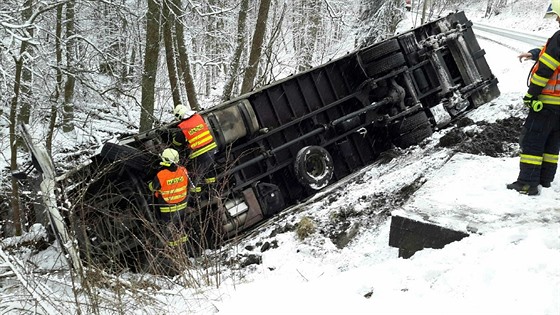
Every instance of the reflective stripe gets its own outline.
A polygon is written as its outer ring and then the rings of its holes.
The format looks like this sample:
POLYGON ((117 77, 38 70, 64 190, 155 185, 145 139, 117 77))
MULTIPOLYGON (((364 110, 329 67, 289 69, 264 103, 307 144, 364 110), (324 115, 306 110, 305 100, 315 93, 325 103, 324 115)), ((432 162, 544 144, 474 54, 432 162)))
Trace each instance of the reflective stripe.
POLYGON ((552 70, 556 70, 560 65, 560 62, 559 62, 554 58, 545 52, 540 56, 539 61, 546 65, 546 66, 552 70))
POLYGON ((559 95, 560 87, 560 72, 556 71, 555 71, 547 83, 543 90, 543 94, 555 95, 557 96, 559 95))
POLYGON ((190 192, 194 193, 198 193, 202 191, 201 187, 199 186, 195 187, 190 188, 190 192))
POLYGON ((543 156, 543 162, 555 164, 559 163, 558 162, 558 155, 556 155, 544 153, 543 156))
POLYGON ((206 178, 205 181, 206 185, 207 184, 215 183, 216 182, 216 178, 214 177, 209 177, 211 178, 206 178))
POLYGON ((542 165, 543 157, 541 156, 528 155, 524 154, 520 154, 520 163, 528 164, 533 165, 542 165))
POLYGON ((197 148, 202 144, 208 143, 213 140, 212 136, 208 130, 205 131, 196 136, 191 139, 189 139, 189 143, 190 143, 192 148, 197 148))
POLYGON ((172 196, 165 199, 169 202, 171 202, 177 200, 181 200, 185 198, 186 196, 186 188, 185 190, 185 194, 174 196, 172 196))
POLYGON ((169 213, 174 212, 185 209, 187 207, 187 203, 180 203, 182 204, 178 204, 169 206, 162 206, 159 208, 161 213, 169 213))
POLYGON ((168 244, 168 245, 173 247, 184 243, 188 241, 188 236, 185 235, 183 236, 177 240, 173 241, 169 241, 168 244))
POLYGON ((174 137, 172 141, 173 145, 178 146, 182 146, 182 143, 178 142, 174 137))
POLYGON ((538 75, 535 73, 534 73, 531 78, 531 83, 532 83, 538 86, 542 87, 546 86, 547 83, 549 79, 538 75))
POLYGON ((551 95, 542 94, 538 96, 538 99, 542 101, 543 103, 551 105, 560 105, 560 96, 557 96, 551 95))
POLYGON ((195 158, 199 156, 216 148, 217 148, 217 144, 214 142, 212 142, 212 143, 196 151, 195 151, 189 155, 189 159, 191 159, 195 158))
POLYGON ((170 201, 179 199, 187 197, 186 196, 186 186, 184 186, 176 189, 172 189, 165 191, 160 191, 161 194, 164 199, 169 202, 170 201))

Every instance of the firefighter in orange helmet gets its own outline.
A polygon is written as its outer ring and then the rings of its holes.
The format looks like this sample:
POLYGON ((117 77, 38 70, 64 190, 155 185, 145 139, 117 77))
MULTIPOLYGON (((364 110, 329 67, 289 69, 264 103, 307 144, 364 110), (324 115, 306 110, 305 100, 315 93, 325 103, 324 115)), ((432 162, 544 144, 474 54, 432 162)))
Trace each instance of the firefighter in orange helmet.
POLYGON ((193 192, 201 192, 202 189, 201 184, 211 185, 215 183, 216 179, 214 173, 211 169, 214 164, 214 156, 217 149, 217 145, 208 126, 201 115, 180 104, 174 108, 174 115, 176 119, 180 121, 178 125, 179 130, 174 134, 173 141, 174 146, 185 147, 190 152, 188 157, 191 162, 188 167, 191 171, 191 178, 194 183, 193 192))
MULTIPOLYGON (((520 61, 532 59, 537 61, 531 72, 528 90, 523 99, 524 104, 530 109, 524 124, 520 139, 521 152, 520 157, 520 171, 516 181, 507 185, 508 189, 515 190, 522 194, 533 195, 539 195, 539 185, 545 188, 550 187, 556 173, 560 148, 560 31, 556 31, 543 47, 534 49, 526 53, 522 53, 518 57, 520 61)), ((548 9, 545 16, 554 17, 560 24, 560 0, 553 0, 548 9)))
POLYGON ((169 233, 168 237, 168 245, 173 246, 179 245, 187 241, 187 237, 183 226, 184 214, 187 208, 187 201, 189 180, 188 173, 185 167, 179 165, 179 154, 176 149, 168 148, 161 153, 161 168, 157 173, 155 177, 148 185, 150 190, 154 192, 155 204, 158 209, 156 214, 158 221, 168 225, 168 229, 165 233, 169 233))

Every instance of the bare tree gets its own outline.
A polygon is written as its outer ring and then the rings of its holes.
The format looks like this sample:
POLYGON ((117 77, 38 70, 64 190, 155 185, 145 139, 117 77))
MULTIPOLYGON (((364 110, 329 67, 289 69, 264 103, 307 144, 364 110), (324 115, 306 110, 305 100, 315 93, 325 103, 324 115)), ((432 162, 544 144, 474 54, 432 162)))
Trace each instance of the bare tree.
MULTIPOLYGON (((13 171, 17 170, 17 154, 18 146, 16 140, 16 132, 17 120, 16 116, 17 110, 19 91, 19 83, 21 80, 21 71, 15 73, 16 75, 14 85, 14 95, 11 102, 9 119, 10 123, 9 131, 10 137, 10 148, 11 152, 10 165, 10 169, 13 171)), ((13 175, 11 180, 12 184, 11 204, 12 224, 16 235, 21 235, 21 214, 19 189, 19 185, 17 180, 13 175)))
POLYGON ((404 5, 403 0, 387 0, 383 1, 367 0, 362 0, 360 8, 359 26, 356 42, 358 47, 359 46, 369 45, 382 40, 394 34, 398 24, 404 17, 404 5))
POLYGON ((144 70, 142 74, 142 97, 141 106, 142 110, 140 118, 140 125, 139 130, 143 131, 151 129, 154 121, 153 117, 155 96, 154 96, 157 71, 157 62, 159 57, 160 39, 160 23, 161 19, 160 12, 161 12, 160 7, 155 0, 148 0, 148 8, 146 20, 146 32, 145 45, 144 66, 144 70))
POLYGON ((257 74, 259 61, 260 60, 262 51, 264 38, 266 33, 266 26, 268 18, 268 14, 272 0, 261 0, 260 3, 257 20, 253 36, 248 64, 245 73, 241 89, 241 93, 249 92, 254 86, 254 80, 257 74))
POLYGON ((293 28, 294 48, 297 60, 298 73, 312 67, 313 56, 318 38, 319 29, 321 22, 321 0, 311 0, 309 1, 302 1, 296 6, 294 14, 294 26, 293 28))
MULTIPOLYGON (((10 159, 10 167, 12 171, 17 170, 18 164, 17 158, 18 144, 16 134, 16 127, 19 122, 29 121, 29 98, 23 102, 19 111, 18 110, 21 100, 25 95, 30 93, 31 75, 31 71, 25 68, 24 64, 30 51, 30 42, 33 37, 33 31, 30 24, 30 19, 32 15, 32 0, 27 0, 24 4, 22 12, 23 25, 27 25, 28 27, 23 28, 23 35, 18 56, 14 56, 15 68, 15 72, 13 90, 13 96, 11 100, 10 113, 10 125, 9 129, 10 139, 10 148, 11 152, 10 159)), ((19 185, 16 178, 12 176, 12 191, 11 202, 12 222, 16 236, 22 234, 22 217, 19 199, 19 185)))
POLYGON ((507 5, 507 0, 488 0, 485 13, 485 17, 487 18, 493 15, 496 15, 500 13, 503 8, 507 5))
POLYGON ((240 70, 241 64, 241 60, 242 54, 245 49, 246 43, 247 17, 249 5, 249 0, 241 0, 238 17, 237 27, 236 42, 236 46, 235 51, 231 59, 230 65, 228 69, 228 78, 226 82, 224 87, 222 99, 226 100, 230 99, 233 91, 234 85, 237 81, 238 74, 240 70))
POLYGON ((75 59, 76 39, 74 38, 75 32, 75 0, 69 0, 66 4, 66 15, 65 19, 66 25, 66 71, 67 71, 64 89, 63 123, 63 132, 69 132, 74 130, 74 94, 76 69, 75 68, 75 59))
MULTIPOLYGON (((33 53, 31 47, 31 42, 34 36, 33 24, 38 16, 52 8, 52 7, 42 8, 34 12, 33 0, 26 0, 22 12, 22 27, 14 27, 15 30, 19 29, 22 33, 17 36, 21 41, 19 53, 13 56, 15 62, 13 88, 13 94, 10 104, 10 113, 9 117, 10 123, 9 131, 10 137, 10 169, 13 171, 17 170, 18 166, 17 154, 19 146, 16 134, 16 126, 20 123, 29 123, 30 111, 30 106, 32 77, 32 73, 26 64, 26 60, 29 60, 33 53)), ((22 221, 23 215, 21 211, 20 198, 19 192, 20 188, 17 180, 12 176, 12 191, 11 202, 12 222, 16 236, 22 234, 22 221)))
POLYGON ((190 107, 195 110, 200 110, 200 107, 196 93, 196 89, 194 83, 194 79, 191 72, 191 68, 184 35, 185 31, 183 25, 184 22, 182 18, 183 14, 181 0, 172 0, 173 2, 172 7, 175 18, 175 27, 176 43, 179 55, 179 65, 180 73, 182 74, 183 82, 185 86, 187 97, 190 107))
MULTIPOLYGON (((20 92, 21 96, 20 101, 20 107, 18 115, 18 121, 24 123, 29 123, 31 106, 30 101, 32 97, 32 71, 30 68, 30 64, 25 64, 23 59, 31 59, 29 58, 21 58, 16 62, 18 63, 16 67, 20 68, 21 73, 20 92)), ((33 12, 33 0, 25 0, 22 12, 22 20, 25 24, 31 19, 33 12)), ((20 56, 29 55, 30 57, 33 53, 30 45, 28 41, 23 41, 21 47, 20 56)), ((25 29, 30 39, 34 37, 34 30, 32 26, 25 29)))
POLYGON ((169 82, 173 100, 173 104, 177 105, 181 103, 181 98, 179 92, 179 84, 177 68, 177 56, 175 52, 173 36, 173 30, 175 26, 175 15, 171 12, 170 5, 172 5, 169 0, 164 0, 162 6, 162 17, 163 23, 162 27, 163 31, 163 40, 165 48, 165 53, 169 82))
POLYGON ((55 129, 57 117, 58 109, 58 104, 62 89, 63 78, 62 67, 62 49, 61 45, 63 17, 63 4, 58 4, 56 10, 55 43, 56 67, 56 84, 54 90, 53 96, 51 100, 52 104, 50 114, 51 112, 50 118, 46 141, 46 147, 50 154, 52 154, 52 141, 55 129))

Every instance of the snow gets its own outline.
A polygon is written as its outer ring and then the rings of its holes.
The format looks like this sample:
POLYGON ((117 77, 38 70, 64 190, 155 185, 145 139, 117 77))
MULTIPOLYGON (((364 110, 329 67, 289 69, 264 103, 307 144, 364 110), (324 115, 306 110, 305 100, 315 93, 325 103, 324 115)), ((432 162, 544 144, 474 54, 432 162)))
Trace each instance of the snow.
MULTIPOLYGON (((389 162, 372 165, 345 181, 329 187, 310 201, 286 212, 277 225, 294 224, 304 217, 310 217, 320 229, 330 229, 329 222, 338 215, 360 213, 352 222, 356 236, 346 247, 340 248, 318 231, 301 241, 293 231, 273 234, 274 226, 265 226, 250 238, 241 240, 230 249, 230 255, 251 254, 261 256, 262 262, 242 268, 222 269, 218 287, 215 283, 191 290, 182 285, 180 279, 171 279, 158 291, 144 291, 146 304, 128 305, 123 308, 134 314, 428 314, 560 314, 560 181, 556 181, 537 196, 524 196, 505 188, 505 184, 515 180, 518 172, 518 157, 497 158, 461 153, 434 147, 443 131, 437 133, 422 146, 414 147, 389 162), (441 249, 423 249, 408 259, 398 258, 398 249, 388 246, 391 219, 383 209, 395 209, 392 214, 409 217, 466 232, 470 235, 441 249), (399 204, 399 191, 417 181, 424 183, 405 203, 399 204), (279 246, 260 252, 260 244, 275 241, 279 246)), ((493 72, 498 78, 502 96, 468 114, 472 120, 493 122, 514 115, 520 117, 526 116, 520 99, 526 91, 526 78, 532 62, 519 63, 516 55, 532 47, 524 47, 521 43, 509 42, 509 48, 483 38, 478 38, 493 72)), ((47 270, 65 265, 56 248, 52 246, 30 258, 39 267, 47 270)), ((503 27, 526 26, 526 19, 512 12, 501 13, 496 23, 503 27)), ((11 287, 0 278, 0 311, 5 301, 12 301, 11 287)), ((550 35, 557 26, 555 21, 549 21, 548 28, 532 29, 550 35)), ((67 280, 56 279, 49 284, 56 286, 67 280)), ((479 16, 467 13, 467 17, 476 22, 479 16)), ((64 292, 51 287, 53 296, 64 292)), ((72 309, 71 303, 58 309, 72 309)))

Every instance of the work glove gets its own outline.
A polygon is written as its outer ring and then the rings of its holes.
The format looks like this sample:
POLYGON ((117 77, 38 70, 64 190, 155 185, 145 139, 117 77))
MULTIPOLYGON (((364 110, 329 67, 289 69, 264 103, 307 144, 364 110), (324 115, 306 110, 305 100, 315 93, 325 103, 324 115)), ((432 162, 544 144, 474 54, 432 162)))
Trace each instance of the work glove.
POLYGON ((543 109, 543 105, 542 101, 538 100, 537 96, 532 96, 532 95, 528 93, 523 97, 523 101, 524 105, 531 109, 535 112, 538 112, 542 110, 543 109))

